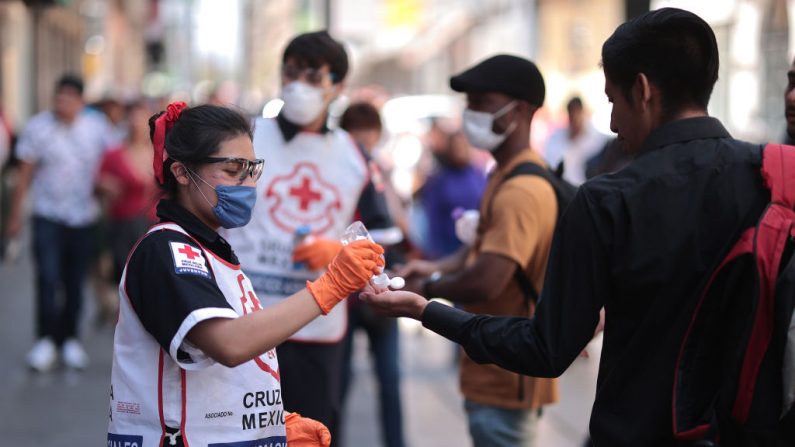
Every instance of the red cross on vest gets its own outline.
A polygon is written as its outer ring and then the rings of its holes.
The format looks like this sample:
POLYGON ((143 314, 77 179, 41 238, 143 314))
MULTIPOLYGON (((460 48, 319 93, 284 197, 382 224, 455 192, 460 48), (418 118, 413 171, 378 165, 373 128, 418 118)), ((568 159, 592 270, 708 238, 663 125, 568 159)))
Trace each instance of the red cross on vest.
POLYGON ((178 252, 185 255, 189 260, 195 259, 198 255, 199 257, 200 253, 193 250, 191 246, 190 246, 186 244, 182 248, 178 250, 178 252))
POLYGON ((311 202, 320 200, 322 196, 319 192, 312 190, 310 184, 310 179, 304 176, 300 187, 294 187, 290 188, 289 193, 290 195, 298 198, 301 211, 306 211, 311 203, 311 202))

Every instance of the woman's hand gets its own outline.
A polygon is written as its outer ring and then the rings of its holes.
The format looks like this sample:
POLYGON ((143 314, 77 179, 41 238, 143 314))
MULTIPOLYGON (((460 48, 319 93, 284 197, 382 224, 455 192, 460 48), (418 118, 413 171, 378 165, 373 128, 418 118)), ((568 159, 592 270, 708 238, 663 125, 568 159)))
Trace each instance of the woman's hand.
POLYGON ((420 320, 423 313, 428 302, 425 298, 415 293, 401 290, 397 291, 386 291, 379 293, 374 293, 373 288, 368 288, 359 295, 360 300, 369 304, 374 310, 385 315, 395 317, 407 317, 420 320))
POLYGON ((383 254, 383 247, 367 240, 360 240, 343 247, 329 265, 327 271, 314 282, 307 282, 307 288, 320 307, 321 311, 326 314, 340 301, 350 294, 359 290, 366 286, 373 275, 379 274, 384 265, 383 254))
POLYGON ((296 247, 293 253, 293 262, 304 262, 310 270, 314 271, 323 269, 328 265, 341 250, 342 245, 339 241, 331 239, 315 238, 296 247))
POLYGON ((292 447, 329 447, 331 442, 331 436, 329 430, 321 423, 313 419, 302 417, 299 413, 291 412, 286 415, 285 420, 285 424, 288 444, 292 447))

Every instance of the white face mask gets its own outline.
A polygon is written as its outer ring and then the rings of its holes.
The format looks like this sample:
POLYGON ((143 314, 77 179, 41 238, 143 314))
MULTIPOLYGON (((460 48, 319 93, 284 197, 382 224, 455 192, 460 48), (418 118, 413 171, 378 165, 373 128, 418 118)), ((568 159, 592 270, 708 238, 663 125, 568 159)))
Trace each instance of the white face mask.
POLYGON ((474 111, 466 108, 463 112, 463 130, 470 144, 474 147, 490 151, 494 151, 516 128, 516 123, 512 122, 503 134, 494 133, 492 129, 494 121, 512 109, 515 105, 517 101, 511 101, 493 114, 485 112, 474 111))
POLYGON ((325 103, 323 96, 324 90, 300 81, 295 81, 285 85, 282 89, 281 98, 284 102, 281 112, 288 121, 300 126, 304 126, 315 120, 324 111, 325 103))

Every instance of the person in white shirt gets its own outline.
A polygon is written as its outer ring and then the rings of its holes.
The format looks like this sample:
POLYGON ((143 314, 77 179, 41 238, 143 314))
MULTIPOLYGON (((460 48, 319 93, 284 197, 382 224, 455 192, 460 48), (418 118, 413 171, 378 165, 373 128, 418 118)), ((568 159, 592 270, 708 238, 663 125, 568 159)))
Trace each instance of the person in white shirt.
POLYGON ((603 148, 608 140, 607 136, 599 132, 588 122, 582 100, 576 96, 567 102, 568 126, 557 130, 551 135, 544 149, 544 158, 551 167, 556 170, 562 166, 564 179, 575 185, 580 185, 586 181, 586 163, 603 148))
POLYGON ((9 240, 19 237, 23 224, 24 205, 29 194, 32 202, 32 238, 34 259, 36 294, 36 343, 27 358, 29 366, 37 371, 47 371, 55 365, 60 347, 63 363, 68 367, 79 369, 87 367, 88 358, 77 338, 77 327, 83 296, 82 289, 94 248, 94 226, 99 214, 99 207, 93 193, 95 173, 105 151, 115 144, 107 121, 100 113, 84 108, 83 83, 80 77, 68 74, 61 77, 56 84, 53 110, 40 113, 31 119, 20 136, 16 154, 19 160, 18 182, 12 195, 8 222, 5 235, 9 240), (64 304, 59 307, 55 298, 63 290, 64 304))

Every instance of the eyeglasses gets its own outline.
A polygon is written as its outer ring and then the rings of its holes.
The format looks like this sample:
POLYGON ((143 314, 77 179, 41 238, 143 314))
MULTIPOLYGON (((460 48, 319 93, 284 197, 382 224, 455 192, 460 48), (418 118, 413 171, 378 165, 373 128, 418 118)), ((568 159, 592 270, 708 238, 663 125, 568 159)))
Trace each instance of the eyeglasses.
POLYGON ((327 74, 333 83, 336 76, 332 73, 319 70, 321 69, 307 68, 302 69, 292 65, 283 65, 281 71, 282 77, 287 80, 294 81, 303 77, 307 82, 313 85, 318 85, 322 83, 327 74))
POLYGON ((213 164, 222 164, 221 168, 232 176, 237 176, 241 182, 245 180, 246 176, 250 177, 256 182, 262 175, 264 164, 264 159, 259 159, 251 160, 243 158, 229 157, 208 157, 202 160, 204 163, 213 164))

